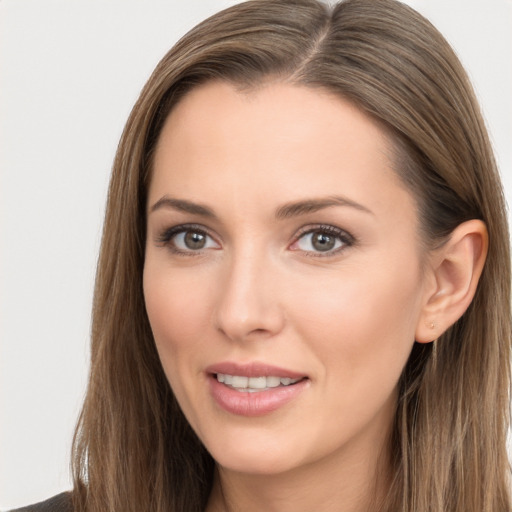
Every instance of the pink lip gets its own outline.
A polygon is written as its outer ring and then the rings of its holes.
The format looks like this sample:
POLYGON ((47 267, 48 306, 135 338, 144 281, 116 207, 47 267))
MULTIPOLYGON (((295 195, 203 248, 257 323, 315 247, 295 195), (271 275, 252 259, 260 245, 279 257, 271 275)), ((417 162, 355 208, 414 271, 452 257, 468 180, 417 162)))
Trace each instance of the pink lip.
POLYGON ((233 362, 223 362, 209 366, 205 371, 209 374, 215 374, 219 373, 232 375, 252 377, 269 376, 274 376, 285 377, 295 379, 300 379, 306 377, 306 375, 275 366, 259 362, 255 362, 247 364, 241 364, 233 362))
POLYGON ((309 379, 303 374, 261 363, 254 363, 241 365, 230 361, 209 366, 206 370, 210 387, 210 392, 217 405, 229 413, 236 415, 250 417, 265 415, 277 410, 299 396, 309 385, 309 379), (276 376, 302 380, 292 385, 273 388, 255 392, 239 391, 217 381, 216 373, 250 377, 267 376, 276 376))

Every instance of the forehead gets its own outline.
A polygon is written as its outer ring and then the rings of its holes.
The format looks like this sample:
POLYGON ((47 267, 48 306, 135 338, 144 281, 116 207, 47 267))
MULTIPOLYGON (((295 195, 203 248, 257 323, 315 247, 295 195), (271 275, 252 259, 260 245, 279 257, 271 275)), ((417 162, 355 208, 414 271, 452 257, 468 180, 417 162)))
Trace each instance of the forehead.
POLYGON ((391 142, 380 126, 350 103, 326 91, 282 83, 272 83, 250 91, 241 91, 226 82, 210 82, 194 89, 184 97, 172 111, 164 125, 156 149, 149 197, 165 193, 185 195, 192 200, 205 200, 201 195, 208 193, 211 197, 254 198, 263 207, 267 200, 288 201, 300 199, 302 195, 312 196, 338 193, 350 196, 355 201, 389 202, 390 189, 400 189, 401 193, 408 195, 393 168, 391 142))
POLYGON ((348 101, 320 87, 310 87, 279 82, 269 82, 253 88, 240 88, 230 83, 222 81, 211 81, 192 89, 173 108, 165 123, 159 138, 159 147, 170 142, 171 137, 187 138, 198 145, 207 135, 209 139, 225 143, 238 135, 244 135, 249 131, 255 142, 261 142, 270 131, 277 145, 285 139, 308 140, 319 143, 318 134, 327 143, 331 140, 325 137, 326 131, 332 131, 340 137, 336 142, 336 146, 343 146, 346 138, 349 144, 365 145, 371 139, 387 153, 391 143, 384 131, 376 122, 348 101), (355 136, 364 134, 358 144, 355 136))

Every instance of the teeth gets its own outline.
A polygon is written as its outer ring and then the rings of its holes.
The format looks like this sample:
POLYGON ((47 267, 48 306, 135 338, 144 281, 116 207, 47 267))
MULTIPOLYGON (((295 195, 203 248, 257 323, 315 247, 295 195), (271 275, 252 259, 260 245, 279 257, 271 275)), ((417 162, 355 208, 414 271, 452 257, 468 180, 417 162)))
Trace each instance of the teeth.
POLYGON ((247 388, 248 386, 248 381, 249 381, 248 377, 240 376, 233 376, 232 379, 232 383, 231 385, 236 388, 247 388))
POLYGON ((281 379, 278 377, 273 376, 269 376, 267 377, 266 378, 266 384, 268 388, 278 387, 281 383, 281 379))
POLYGON ((252 377, 248 379, 248 387, 256 389, 264 389, 267 387, 266 382, 266 377, 252 377))
POLYGON ((294 379, 286 377, 281 378, 277 376, 269 376, 249 377, 217 373, 216 376, 218 382, 223 383, 229 386, 237 389, 250 391, 255 390, 263 390, 280 386, 288 386, 297 382, 302 379, 294 379))

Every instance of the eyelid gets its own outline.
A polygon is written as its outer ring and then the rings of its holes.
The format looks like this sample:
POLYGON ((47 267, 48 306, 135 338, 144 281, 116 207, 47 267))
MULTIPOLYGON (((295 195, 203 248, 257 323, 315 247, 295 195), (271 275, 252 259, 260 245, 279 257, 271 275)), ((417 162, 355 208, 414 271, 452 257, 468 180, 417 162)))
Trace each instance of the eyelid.
POLYGON ((328 224, 319 224, 315 225, 309 225, 301 227, 298 231, 289 247, 293 251, 302 252, 306 255, 314 257, 326 257, 338 255, 341 252, 345 251, 346 249, 355 245, 356 241, 355 237, 347 231, 341 228, 328 224), (293 249, 292 246, 298 243, 299 240, 306 235, 311 234, 317 232, 323 232, 329 235, 335 236, 341 240, 342 246, 330 251, 304 251, 300 249, 293 249))
MULTIPOLYGON (((289 250, 300 252, 306 255, 314 257, 325 257, 334 256, 352 246, 356 243, 355 237, 350 233, 344 229, 328 224, 310 224, 300 228, 294 236, 292 242, 288 247, 289 250), (304 236, 317 232, 322 232, 335 237, 339 239, 342 243, 341 247, 323 252, 321 251, 307 251, 293 247, 304 236)), ((203 234, 215 242, 219 247, 221 246, 217 236, 213 235, 204 225, 192 223, 180 224, 161 230, 155 239, 157 245, 168 247, 173 253, 184 255, 201 255, 206 250, 212 249, 211 247, 204 249, 192 250, 183 250, 179 248, 171 243, 173 237, 183 232, 192 231, 203 234)))
POLYGON ((219 246, 221 246, 217 238, 211 234, 210 230, 203 225, 191 223, 187 223, 185 224, 180 224, 161 230, 155 239, 156 244, 160 246, 167 246, 174 254, 191 255, 200 255, 206 250, 211 248, 195 250, 184 250, 180 249, 171 243, 173 238, 177 235, 184 232, 191 231, 203 234, 211 239, 219 246))

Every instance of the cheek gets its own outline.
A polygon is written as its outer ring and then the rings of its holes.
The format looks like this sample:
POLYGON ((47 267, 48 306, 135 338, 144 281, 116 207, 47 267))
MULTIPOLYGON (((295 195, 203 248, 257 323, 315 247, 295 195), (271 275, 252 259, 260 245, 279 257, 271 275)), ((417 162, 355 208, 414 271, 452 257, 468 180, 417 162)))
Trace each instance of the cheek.
POLYGON ((320 352, 327 368, 340 367, 340 372, 325 371, 327 375, 341 375, 348 380, 373 381, 386 379, 393 382, 398 378, 412 348, 420 307, 419 273, 411 263, 404 265, 365 265, 359 268, 350 268, 328 276, 294 292, 296 319, 307 319, 307 322, 296 320, 301 330, 301 338, 315 340, 316 350, 320 352))
POLYGON ((200 353, 207 341, 206 337, 199 334, 205 333, 208 326, 208 321, 211 316, 210 299, 207 288, 199 275, 167 271, 159 271, 148 261, 144 270, 144 293, 146 308, 156 345, 165 371, 170 378, 174 366, 179 365, 182 359, 189 353, 200 353))

